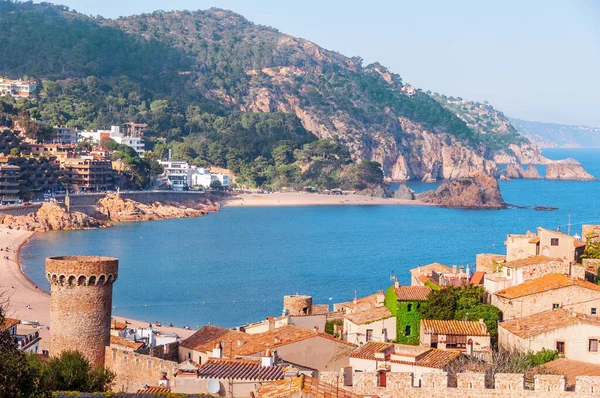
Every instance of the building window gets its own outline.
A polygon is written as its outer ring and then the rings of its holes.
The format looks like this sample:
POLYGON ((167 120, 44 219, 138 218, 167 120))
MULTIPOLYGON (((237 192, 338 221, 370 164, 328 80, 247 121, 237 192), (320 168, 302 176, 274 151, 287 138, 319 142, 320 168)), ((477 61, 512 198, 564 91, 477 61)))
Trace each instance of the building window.
POLYGON ((596 315, 597 313, 597 308, 593 307, 595 308, 591 308, 591 315, 596 315))
POLYGON ((191 359, 191 354, 192 353, 188 352, 188 359, 191 359))
POLYGON ((386 376, 386 372, 384 371, 380 371, 379 373, 378 382, 378 386, 381 387, 386 387, 386 383, 387 381, 386 376))
POLYGON ((405 336, 410 336, 411 334, 411 326, 406 326, 405 329, 405 336))
POLYGON ((559 238, 551 238, 551 246, 559 246, 559 238))
POLYGON ((554 309, 558 309, 560 308, 560 304, 555 303, 552 305, 553 311, 554 309))
POLYGON ((598 352, 598 339, 589 339, 588 350, 591 352, 598 352))
POLYGON ((565 353, 565 342, 559 341, 557 341, 556 344, 556 349, 560 355, 565 353))
POLYGON ((408 304, 407 307, 407 312, 411 312, 412 310, 412 304, 408 304))
POLYGON ((373 330, 371 329, 367 329, 366 334, 366 340, 367 342, 372 341, 373 330))

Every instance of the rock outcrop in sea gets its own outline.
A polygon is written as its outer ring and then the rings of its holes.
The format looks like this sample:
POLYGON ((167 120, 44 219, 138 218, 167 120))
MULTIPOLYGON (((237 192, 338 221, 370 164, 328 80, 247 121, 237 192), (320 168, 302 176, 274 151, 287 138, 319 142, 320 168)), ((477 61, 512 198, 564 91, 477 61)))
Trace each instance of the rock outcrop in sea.
POLYGON ((409 200, 413 200, 415 199, 415 195, 413 190, 409 188, 407 184, 403 183, 402 183, 394 193, 393 197, 397 199, 409 200))
POLYGON ((96 228, 106 226, 106 223, 80 212, 68 212, 63 205, 55 203, 44 203, 37 210, 21 216, 15 216, 8 214, 0 214, 1 219, 0 224, 10 229, 19 230, 25 230, 35 232, 44 232, 56 230, 72 230, 96 228))
POLYGON ((506 165, 505 174, 506 178, 511 179, 541 179, 539 172, 534 165, 529 165, 527 169, 523 169, 522 165, 515 163, 510 163, 506 165))
POLYGON ((435 191, 428 191, 418 195, 416 198, 426 203, 436 204, 446 207, 462 208, 485 209, 503 209, 507 206, 502 197, 497 180, 482 173, 477 173, 472 176, 457 179, 443 184, 435 191))
POLYGON ((546 180, 564 180, 587 181, 595 180, 595 177, 588 173, 580 164, 576 164, 569 162, 554 162, 556 163, 549 164, 546 169, 546 180))

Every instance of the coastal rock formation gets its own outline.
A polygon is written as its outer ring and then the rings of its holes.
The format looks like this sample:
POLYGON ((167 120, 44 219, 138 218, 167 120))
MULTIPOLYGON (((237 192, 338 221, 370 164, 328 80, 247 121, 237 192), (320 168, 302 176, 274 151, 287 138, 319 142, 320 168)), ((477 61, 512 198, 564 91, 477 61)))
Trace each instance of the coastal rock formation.
POLYGON ((31 231, 36 232, 43 232, 55 230, 72 230, 96 228, 106 226, 103 222, 80 212, 68 212, 62 205, 54 203, 45 203, 35 212, 31 212, 23 216, 15 216, 7 214, 1 215, 2 219, 0 223, 10 229, 31 231))
POLYGON ((398 188, 394 193, 393 197, 397 199, 410 200, 414 200, 415 198, 414 191, 410 189, 407 185, 407 184, 402 183, 404 184, 400 184, 398 188))
POLYGON ((477 209, 501 209, 507 207, 501 195, 498 183, 494 178, 481 173, 477 173, 472 176, 458 179, 443 184, 435 191, 428 191, 418 195, 416 198, 424 202, 441 205, 445 207, 470 208, 477 209))
POLYGON ((549 164, 546 169, 546 180, 573 180, 584 181, 595 180, 594 176, 585 171, 581 165, 577 164, 568 163, 560 162, 554 162, 556 163, 549 164))
POLYGON ((540 179, 542 178, 537 168, 533 165, 529 165, 527 169, 523 172, 523 178, 526 179, 540 179))
POLYGON ((514 163, 510 163, 506 165, 505 176, 509 179, 541 179, 539 172, 534 165, 529 165, 525 171, 520 164, 514 163))
POLYGON ((140 203, 129 199, 124 199, 116 194, 106 196, 98 201, 95 217, 99 219, 103 219, 113 221, 143 221, 176 218, 199 217, 211 212, 219 211, 220 206, 209 201, 201 202, 191 200, 180 202, 155 202, 149 205, 140 203))

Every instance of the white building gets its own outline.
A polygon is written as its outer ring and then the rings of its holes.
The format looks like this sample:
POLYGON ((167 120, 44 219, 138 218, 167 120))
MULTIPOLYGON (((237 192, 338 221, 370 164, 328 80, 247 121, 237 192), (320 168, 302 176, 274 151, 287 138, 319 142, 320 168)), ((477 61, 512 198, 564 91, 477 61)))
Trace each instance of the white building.
POLYGON ((20 320, 8 318, 4 318, 4 324, 0 324, 0 329, 7 330, 9 335, 13 338, 18 347, 19 350, 29 353, 39 353, 39 343, 41 339, 39 335, 39 331, 34 326, 26 325, 22 325, 20 320))
POLYGON ((8 79, 0 78, 0 95, 4 96, 6 95, 10 95, 14 97, 22 97, 26 98, 30 96, 31 93, 35 92, 37 87, 35 83, 31 81, 13 80, 8 79))
POLYGON ((98 130, 94 132, 80 132, 79 137, 81 141, 88 139, 97 144, 104 138, 109 138, 120 144, 128 146, 132 148, 141 156, 145 149, 144 140, 143 136, 126 136, 121 133, 119 126, 111 126, 111 130, 98 130))
POLYGON ((191 176, 191 186, 195 186, 199 187, 210 188, 212 184, 218 181, 223 188, 229 186, 229 176, 222 174, 211 174, 210 169, 198 168, 193 168, 190 170, 191 176))
POLYGON ((78 132, 66 127, 53 127, 56 132, 56 137, 54 138, 52 143, 57 144, 76 144, 78 139, 78 132))
POLYGON ((188 189, 191 184, 191 171, 190 167, 188 163, 184 161, 159 161, 159 163, 164 169, 163 175, 167 176, 168 183, 172 190, 177 191, 183 191, 188 189))

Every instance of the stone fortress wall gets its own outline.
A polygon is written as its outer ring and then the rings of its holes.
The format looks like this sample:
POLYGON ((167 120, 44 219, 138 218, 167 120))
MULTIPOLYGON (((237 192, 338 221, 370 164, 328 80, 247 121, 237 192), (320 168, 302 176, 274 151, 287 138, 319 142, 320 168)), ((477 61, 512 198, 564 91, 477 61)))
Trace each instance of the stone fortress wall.
POLYGON ((448 375, 444 372, 424 374, 420 387, 413 387, 413 373, 386 373, 386 387, 378 387, 379 372, 358 372, 352 374, 352 386, 344 386, 343 377, 335 375, 331 372, 321 372, 319 378, 323 381, 340 387, 360 395, 370 395, 382 398, 408 397, 415 398, 564 398, 584 398, 600 396, 600 376, 577 376, 574 391, 566 391, 566 376, 554 375, 536 375, 534 381, 534 389, 525 389, 524 374, 495 374, 495 388, 485 388, 485 374, 477 373, 462 373, 457 375, 457 387, 448 387, 448 375))
POLYGON ((77 349, 88 359, 93 366, 104 366, 105 352, 105 347, 110 345, 110 334, 112 299, 112 286, 118 276, 118 259, 110 257, 86 256, 66 256, 64 257, 51 257, 46 260, 46 277, 50 283, 51 301, 50 305, 51 355, 58 356, 64 351, 77 349))

